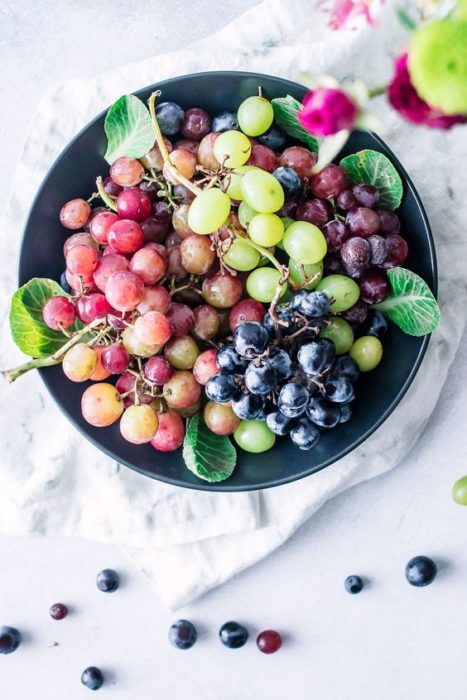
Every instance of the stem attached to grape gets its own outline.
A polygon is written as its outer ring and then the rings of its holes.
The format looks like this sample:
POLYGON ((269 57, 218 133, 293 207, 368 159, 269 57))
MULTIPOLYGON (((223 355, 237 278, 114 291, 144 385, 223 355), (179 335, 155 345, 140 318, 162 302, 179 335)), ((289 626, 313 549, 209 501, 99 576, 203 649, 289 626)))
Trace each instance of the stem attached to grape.
POLYGON ((148 101, 152 122, 156 138, 156 142, 158 146, 167 169, 170 173, 178 182, 186 187, 193 193, 198 196, 203 191, 195 185, 189 180, 179 173, 176 167, 172 164, 162 133, 160 129, 155 111, 155 99, 160 93, 156 91, 151 94, 151 95, 148 101))
POLYGON ((55 365, 60 363, 63 357, 69 349, 77 343, 85 335, 99 326, 105 323, 105 319, 100 318, 95 320, 75 333, 70 340, 50 356, 35 358, 17 367, 10 370, 1 371, 1 376, 11 383, 24 374, 33 369, 55 365))
POLYGON ((96 180, 96 184, 98 191, 100 197, 107 206, 113 211, 117 212, 117 207, 116 200, 110 195, 106 191, 103 184, 102 178, 99 176, 96 180))

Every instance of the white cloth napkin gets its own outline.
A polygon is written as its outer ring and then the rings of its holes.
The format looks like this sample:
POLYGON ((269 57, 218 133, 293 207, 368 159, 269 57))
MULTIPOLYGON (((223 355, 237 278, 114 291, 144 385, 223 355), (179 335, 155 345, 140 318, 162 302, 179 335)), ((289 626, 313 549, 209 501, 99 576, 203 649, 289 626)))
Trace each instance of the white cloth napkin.
MULTIPOLYGON (((10 387, 1 386, 3 414, 0 426, 0 532, 7 534, 56 534, 80 536, 122 545, 157 586, 168 606, 178 608, 262 558, 281 544, 329 498, 351 486, 389 470, 399 462, 417 440, 437 400, 464 327, 466 312, 465 268, 467 207, 459 176, 465 164, 465 134, 458 128, 446 133, 411 127, 392 114, 380 99, 377 109, 387 126, 386 141, 402 158, 426 205, 437 242, 443 323, 432 339, 422 367, 403 401, 379 430, 353 453, 320 473, 296 483, 263 492, 239 494, 206 493, 174 488, 145 478, 110 461, 75 432, 54 405, 37 376, 29 374, 10 387)), ((361 76, 371 85, 381 84, 388 76, 392 58, 402 49, 406 38, 390 4, 383 7, 377 28, 361 24, 353 30, 333 32, 326 27, 327 16, 308 0, 266 0, 220 32, 184 51, 155 57, 111 71, 89 81, 76 80, 56 88, 46 96, 34 118, 13 185, 13 192, 3 223, 1 325, 2 366, 13 366, 20 358, 9 337, 7 324, 8 300, 16 285, 14 272, 20 235, 32 198, 52 161, 80 128, 121 95, 171 76, 198 71, 224 69, 252 70, 300 80, 300 71, 361 76)))

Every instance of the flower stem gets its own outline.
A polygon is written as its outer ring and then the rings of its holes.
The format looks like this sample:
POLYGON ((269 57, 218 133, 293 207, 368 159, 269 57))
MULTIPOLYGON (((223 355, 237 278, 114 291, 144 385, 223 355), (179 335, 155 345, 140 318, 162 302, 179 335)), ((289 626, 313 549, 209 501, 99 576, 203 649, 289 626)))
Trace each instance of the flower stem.
POLYGON ((383 95, 386 91, 387 87, 387 85, 382 85, 374 87, 368 90, 368 95, 370 99, 383 95))
POLYGON ((79 341, 87 333, 105 322, 105 319, 100 318, 95 320, 81 329, 69 339, 70 340, 50 356, 35 358, 13 369, 2 371, 0 375, 11 383, 24 374, 33 369, 54 365, 60 363, 63 357, 69 349, 79 341))
POLYGON ((166 146, 157 118, 155 111, 155 99, 160 93, 156 91, 151 94, 151 95, 148 101, 149 108, 157 144, 159 148, 167 170, 177 181, 196 195, 198 195, 203 191, 195 185, 189 180, 179 173, 175 166, 171 162, 169 153, 166 146))
POLYGON ((102 178, 99 176, 96 180, 96 184, 98 191, 100 197, 107 206, 112 210, 116 212, 117 211, 117 207, 115 199, 108 194, 104 188, 102 178))

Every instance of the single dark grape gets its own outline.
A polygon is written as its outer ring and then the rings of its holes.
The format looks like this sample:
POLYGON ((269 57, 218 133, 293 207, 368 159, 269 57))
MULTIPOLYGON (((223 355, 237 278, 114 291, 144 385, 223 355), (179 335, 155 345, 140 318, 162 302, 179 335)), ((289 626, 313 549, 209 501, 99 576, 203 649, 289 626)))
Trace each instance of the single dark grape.
POLYGON ((219 631, 220 640, 224 646, 233 649, 242 647, 247 642, 248 636, 248 630, 238 622, 231 621, 223 624, 219 631))
POLYGON ((13 627, 9 626, 0 626, 0 654, 9 654, 14 652, 19 646, 21 642, 21 634, 19 630, 13 627))
POLYGON ((307 296, 302 302, 300 306, 300 311, 307 319, 313 319, 322 317, 329 312, 330 302, 330 298, 324 292, 312 291, 307 296))
POLYGON ((208 113, 202 108, 195 107, 189 109, 185 112, 182 125, 180 130, 185 139, 190 139, 195 141, 199 141, 211 131, 211 119, 208 113))
POLYGON ((359 280, 359 283, 361 295, 361 299, 368 304, 374 304, 382 302, 386 297, 389 291, 389 283, 386 274, 382 271, 374 269, 364 271, 359 280))
POLYGON ((232 373, 239 373, 244 371, 248 365, 247 361, 241 357, 231 345, 226 345, 218 350, 216 358, 216 363, 220 370, 232 373))
MULTIPOLYGON (((298 327, 291 307, 287 306, 278 306, 275 311, 276 317, 282 322, 280 325, 280 330, 281 334, 286 335, 290 334, 298 330, 298 327)), ((269 312, 264 315, 263 324, 265 328, 271 336, 274 336, 276 332, 274 321, 269 312)))
POLYGON ((351 401, 355 398, 355 393, 354 388, 350 379, 342 375, 335 377, 333 377, 325 381, 324 385, 325 391, 325 397, 329 399, 331 402, 339 404, 351 401))
POLYGON ((278 398, 277 405, 281 413, 282 413, 289 418, 296 418, 304 413, 310 396, 307 387, 291 382, 282 387, 278 398))
POLYGON ((359 277, 364 270, 368 267, 370 261, 371 251, 370 245, 365 238, 355 236, 346 240, 342 246, 341 251, 341 257, 344 269, 350 277, 359 277))
POLYGON ((335 347, 333 343, 327 339, 321 339, 317 341, 312 341, 301 346, 298 352, 297 357, 298 363, 305 373, 313 376, 319 374, 331 366, 335 358, 335 347))
POLYGON ((320 437, 320 431, 306 418, 304 417, 299 420, 297 424, 292 427, 290 431, 290 437, 293 444, 300 449, 307 450, 314 448, 318 444, 320 437))
POLYGON ((211 128, 213 132, 222 132, 232 130, 238 130, 238 123, 236 113, 230 112, 225 111, 217 115, 213 118, 211 128))
POLYGON ((115 570, 109 569, 104 569, 97 575, 96 582, 97 587, 100 591, 105 592, 115 592, 118 588, 120 583, 120 579, 119 575, 115 570))
POLYGON ((340 250, 343 244, 348 238, 349 232, 344 223, 338 220, 332 220, 323 226, 323 233, 326 239, 328 250, 330 252, 335 252, 340 250))
POLYGON ((159 191, 159 187, 156 183, 146 181, 142 181, 138 186, 140 190, 142 190, 150 199, 153 204, 157 198, 157 192, 159 191))
POLYGON ((345 404, 340 406, 340 423, 345 423, 349 421, 351 419, 353 411, 352 408, 352 404, 348 403, 350 404, 345 404))
POLYGON ((268 414, 266 418, 266 423, 269 428, 274 434, 282 436, 288 434, 290 430, 293 425, 293 421, 281 412, 276 410, 268 414))
POLYGON ((319 197, 325 199, 338 197, 339 193, 348 188, 349 184, 346 174, 340 166, 334 164, 330 164, 324 168, 318 173, 311 178, 311 188, 316 197, 319 197))
POLYGON ((287 139, 286 135, 277 125, 273 124, 265 133, 257 137, 257 139, 259 142, 275 151, 279 151, 283 148, 285 144, 287 139))
POLYGON ((298 196, 302 190, 302 183, 296 171, 289 167, 285 167, 281 166, 273 170, 272 174, 280 183, 284 192, 286 199, 298 196))
POLYGON ((340 408, 334 403, 332 403, 324 398, 319 397, 315 397, 310 400, 307 409, 307 417, 317 426, 328 429, 334 428, 340 421, 340 408))
POLYGON ((266 362, 260 364, 253 360, 249 365, 245 373, 245 386, 252 394, 266 395, 270 393, 275 387, 277 383, 277 376, 273 367, 266 362))
POLYGON ((331 274, 339 274, 345 271, 344 269, 341 257, 338 253, 330 253, 325 256, 324 262, 324 269, 326 273, 331 274))
POLYGON ((361 330, 363 335, 372 335, 378 338, 382 338, 387 331, 388 327, 388 323, 386 319, 382 313, 378 311, 374 310, 369 313, 366 321, 361 330))
POLYGON ((325 224, 331 220, 333 215, 332 208, 329 202, 323 199, 315 198, 304 200, 298 205, 295 216, 295 219, 309 222, 320 228, 324 227, 325 224))
POLYGON ((69 611, 67 606, 61 603, 56 603, 51 606, 49 610, 49 614, 53 619, 58 621, 63 619, 67 616, 69 611))
POLYGON ((434 561, 428 557, 424 556, 416 556, 407 563, 405 570, 405 575, 407 580, 412 586, 421 587, 431 584, 434 580, 437 574, 437 567, 434 561))
POLYGON ((173 102, 163 102, 156 105, 156 113, 158 122, 162 133, 167 136, 172 136, 180 131, 184 117, 184 110, 177 104, 173 102))
POLYGON ((266 348, 269 341, 269 336, 268 332, 264 326, 257 322, 247 322, 238 326, 235 330, 233 337, 234 346, 237 352, 243 356, 249 356, 262 353, 266 348))
POLYGON ((398 215, 391 211, 383 209, 378 209, 377 212, 380 222, 380 226, 381 232, 387 235, 398 234, 400 233, 401 223, 398 215))
POLYGON ((267 357, 268 364, 273 367, 276 373, 278 381, 282 381, 290 377, 294 372, 290 356, 284 349, 278 348, 274 348, 267 357))
POLYGON ((339 193, 336 202, 338 208, 344 211, 348 211, 358 206, 358 203, 351 189, 346 189, 339 193))
POLYGON ((282 640, 281 636, 277 631, 273 630, 266 630, 259 633, 257 637, 256 642, 258 648, 261 652, 266 654, 270 654, 274 653, 278 651, 282 644, 282 640))
POLYGON ((385 269, 402 266, 408 256, 409 250, 408 245, 404 238, 397 234, 387 236, 386 240, 388 247, 388 253, 385 261, 382 267, 385 269))
POLYGON ((378 235, 373 235, 367 239, 370 246, 371 251, 370 260, 371 264, 380 266, 384 263, 387 257, 388 251, 388 245, 386 241, 382 236, 378 235))
POLYGON ((379 198, 379 192, 376 187, 370 184, 360 183, 362 184, 357 184, 352 187, 352 192, 357 201, 360 206, 371 208, 374 208, 378 202, 379 198))
POLYGON ((367 305, 363 300, 359 299, 354 305, 347 310, 342 313, 342 317, 347 321, 352 324, 362 324, 365 320, 368 313, 368 309, 367 305))
POLYGON ((362 590, 364 585, 362 580, 360 576, 355 575, 351 575, 346 578, 344 582, 345 589, 348 593, 353 594, 358 594, 362 590))
POLYGON ((296 217, 296 213, 298 206, 298 202, 290 199, 285 201, 281 209, 276 212, 279 217, 284 218, 286 217, 294 219, 296 217))
POLYGON ((160 223, 165 223, 170 224, 172 219, 172 212, 168 204, 165 201, 157 200, 153 206, 153 217, 160 223))
POLYGON ((190 622, 181 618, 170 626, 168 636, 169 640, 172 645, 181 650, 186 650, 191 648, 197 641, 197 631, 195 626, 190 622))
POLYGON ((238 394, 238 387, 233 376, 229 374, 219 373, 219 374, 212 376, 205 385, 205 391, 206 395, 209 399, 218 403, 226 403, 235 399, 238 394))
POLYGON ((263 396, 248 393, 244 393, 232 401, 232 410, 241 420, 251 420, 257 417, 264 407, 265 403, 265 400, 263 396))
POLYGON ((380 220, 378 214, 370 208, 364 207, 358 207, 348 212, 346 218, 345 222, 353 236, 361 236, 366 238, 379 232, 380 228, 380 220))
POLYGON ((86 687, 91 690, 97 690, 101 688, 104 683, 104 677, 102 671, 97 667, 91 666, 84 670, 81 676, 81 683, 86 687))
POLYGON ((351 382, 355 382, 358 378, 359 374, 359 370, 357 365, 355 361, 347 355, 344 355, 337 358, 334 364, 332 374, 333 377, 345 377, 351 381, 351 382))

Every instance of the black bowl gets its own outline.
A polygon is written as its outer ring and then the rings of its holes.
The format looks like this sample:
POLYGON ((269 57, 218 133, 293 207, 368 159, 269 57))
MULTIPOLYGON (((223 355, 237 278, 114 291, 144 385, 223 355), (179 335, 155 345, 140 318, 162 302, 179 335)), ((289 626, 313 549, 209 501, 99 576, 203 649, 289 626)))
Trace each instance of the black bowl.
MULTIPOLYGON (((250 454, 238 449, 238 463, 232 478, 220 484, 212 484, 199 480, 184 466, 181 450, 166 454, 157 452, 149 445, 135 446, 121 439, 118 423, 106 429, 97 429, 86 423, 81 414, 80 401, 85 386, 67 381, 59 365, 41 370, 42 377, 51 394, 72 423, 92 442, 112 458, 148 476, 169 483, 196 489, 211 490, 239 491, 277 486, 309 475, 331 464, 351 451, 378 428, 398 404, 413 380, 426 350, 429 339, 409 337, 392 326, 384 341, 385 352, 382 364, 369 376, 363 376, 359 383, 359 398, 352 420, 323 436, 318 446, 310 452, 300 451, 287 440, 278 440, 274 449, 261 455, 250 454)), ((105 114, 101 114, 77 135, 51 168, 35 199, 25 228, 20 256, 19 281, 21 285, 33 277, 47 277, 59 280, 64 267, 62 243, 67 234, 59 223, 58 212, 65 201, 75 197, 87 198, 94 189, 96 176, 108 172, 108 166, 103 158, 106 142, 103 126, 105 114)), ((298 84, 282 79, 254 73, 224 72, 210 72, 174 78, 139 91, 138 96, 145 100, 156 87, 162 90, 162 99, 176 101, 184 107, 201 106, 212 114, 225 110, 235 110, 246 97, 256 93, 260 85, 268 98, 291 95, 300 100, 307 90, 298 84)), ((401 165, 385 144, 375 135, 357 132, 351 136, 341 155, 346 155, 364 148, 371 148, 386 154, 397 168, 404 182, 404 196, 400 211, 404 233, 411 248, 407 266, 423 277, 436 294, 437 276, 434 245, 425 213, 415 188, 401 165)))

